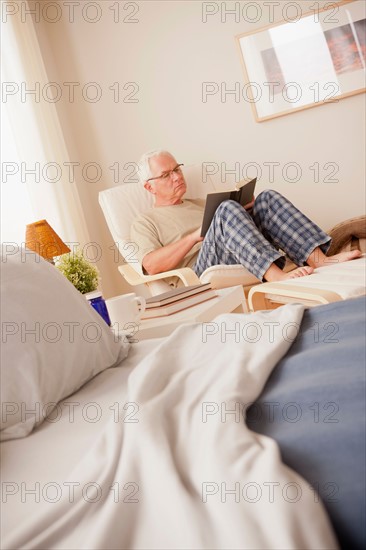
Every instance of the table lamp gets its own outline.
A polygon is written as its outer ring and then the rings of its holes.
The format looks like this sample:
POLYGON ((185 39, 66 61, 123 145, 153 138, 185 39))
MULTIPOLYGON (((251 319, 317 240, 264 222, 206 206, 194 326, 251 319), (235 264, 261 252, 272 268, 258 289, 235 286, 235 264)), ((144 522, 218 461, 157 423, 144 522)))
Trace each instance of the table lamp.
POLYGON ((54 257, 62 255, 70 251, 69 247, 65 244, 45 219, 26 225, 26 231, 25 244, 27 248, 35 252, 54 265, 54 257))

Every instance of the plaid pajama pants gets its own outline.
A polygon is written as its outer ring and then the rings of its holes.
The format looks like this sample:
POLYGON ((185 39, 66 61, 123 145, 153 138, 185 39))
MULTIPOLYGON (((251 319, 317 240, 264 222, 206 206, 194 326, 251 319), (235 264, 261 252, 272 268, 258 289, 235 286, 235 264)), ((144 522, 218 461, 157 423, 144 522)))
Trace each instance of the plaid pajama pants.
POLYGON ((301 212, 289 201, 278 192, 271 190, 265 190, 257 196, 251 212, 247 211, 235 201, 224 201, 218 208, 203 242, 196 262, 193 268, 199 277, 209 266, 224 264, 240 264, 244 266, 260 280, 273 262, 282 270, 286 264, 285 253, 298 266, 305 265, 307 259, 313 250, 318 246, 325 254, 330 245, 331 238, 301 212))

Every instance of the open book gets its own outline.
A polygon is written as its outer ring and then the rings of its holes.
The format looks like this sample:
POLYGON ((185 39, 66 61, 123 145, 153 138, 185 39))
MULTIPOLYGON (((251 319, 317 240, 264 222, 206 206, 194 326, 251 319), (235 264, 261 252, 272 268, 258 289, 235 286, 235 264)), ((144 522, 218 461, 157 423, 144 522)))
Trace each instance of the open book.
POLYGON ((257 178, 255 178, 249 181, 245 180, 238 183, 235 190, 210 193, 207 196, 201 230, 201 237, 205 236, 217 209, 221 202, 228 200, 233 200, 244 206, 252 201, 257 178))

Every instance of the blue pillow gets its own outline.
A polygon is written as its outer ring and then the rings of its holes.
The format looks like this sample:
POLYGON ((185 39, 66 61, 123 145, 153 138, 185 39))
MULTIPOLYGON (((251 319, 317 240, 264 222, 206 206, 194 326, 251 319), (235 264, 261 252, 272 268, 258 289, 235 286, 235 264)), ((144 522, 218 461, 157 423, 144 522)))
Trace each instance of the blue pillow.
POLYGON ((287 354, 275 368, 260 397, 248 411, 247 424, 251 430, 274 438, 279 445, 284 463, 302 475, 314 488, 314 498, 321 497, 328 512, 341 547, 354 549, 366 547, 365 510, 365 337, 366 298, 362 297, 321 306, 305 311, 299 335, 287 354))

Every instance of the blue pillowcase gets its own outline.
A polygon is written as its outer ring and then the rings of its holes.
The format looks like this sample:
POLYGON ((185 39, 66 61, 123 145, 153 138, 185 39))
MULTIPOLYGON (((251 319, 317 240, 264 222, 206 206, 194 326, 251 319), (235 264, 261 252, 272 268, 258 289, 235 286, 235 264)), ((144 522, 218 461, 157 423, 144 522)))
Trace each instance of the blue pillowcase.
POLYGON ((302 475, 314 488, 314 498, 321 497, 328 512, 341 547, 356 549, 366 548, 365 509, 365 337, 366 298, 362 297, 313 308, 305 311, 299 335, 287 354, 275 368, 258 400, 248 411, 247 424, 251 430, 274 438, 279 445, 284 463, 302 475))

